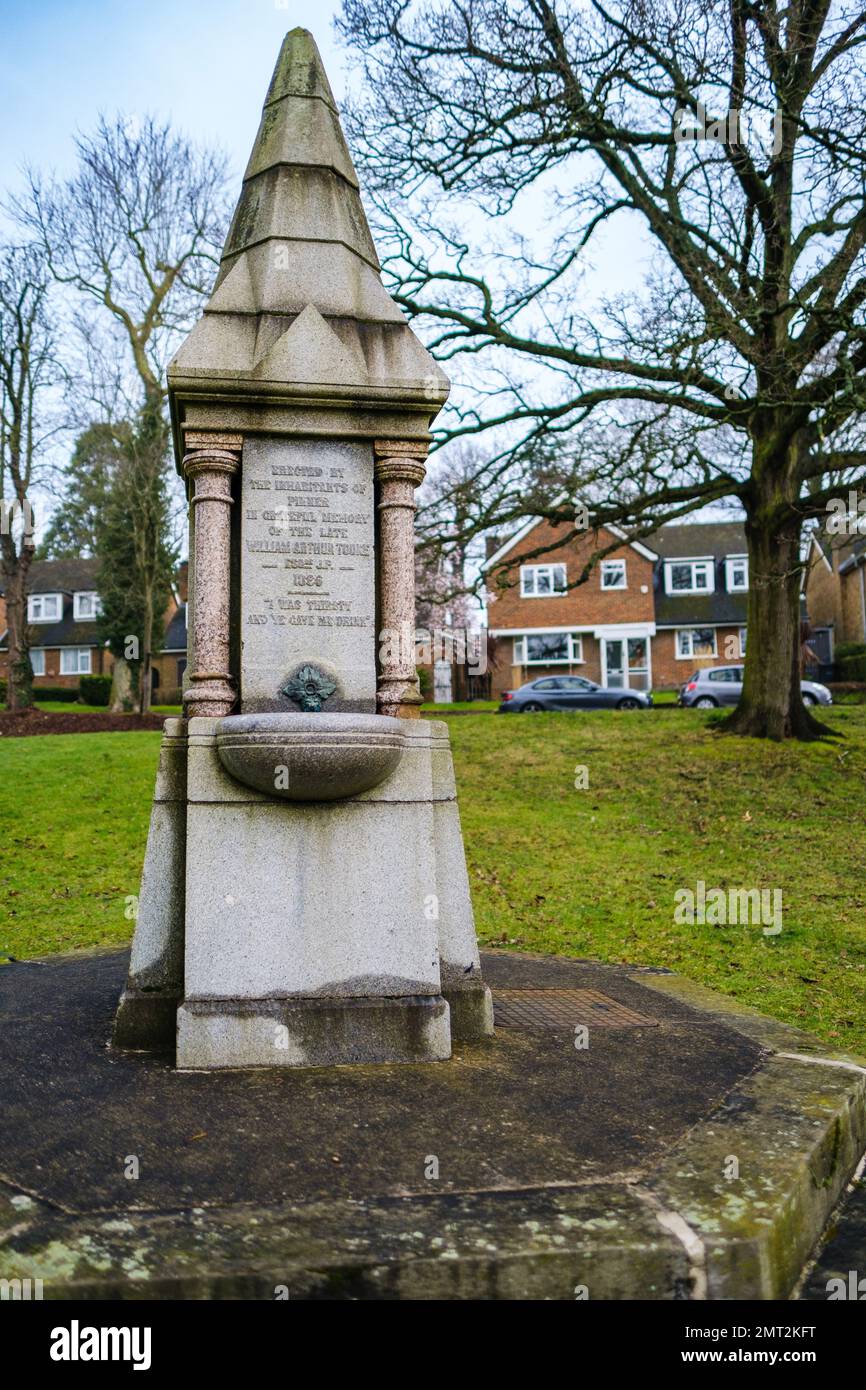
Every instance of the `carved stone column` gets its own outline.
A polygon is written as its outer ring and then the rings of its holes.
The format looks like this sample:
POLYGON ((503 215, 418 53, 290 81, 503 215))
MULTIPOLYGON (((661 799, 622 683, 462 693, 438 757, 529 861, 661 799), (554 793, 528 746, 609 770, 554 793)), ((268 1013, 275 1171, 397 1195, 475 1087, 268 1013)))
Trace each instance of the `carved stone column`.
POLYGON ((194 669, 189 673, 189 684, 183 698, 185 714, 189 717, 203 716, 220 717, 230 714, 237 699, 230 668, 230 595, 231 477, 239 468, 242 435, 190 432, 185 437, 184 475, 192 484, 191 504, 195 515, 193 572, 194 582, 189 608, 194 669))
POLYGON ((377 710, 382 714, 405 718, 418 718, 422 701, 415 665, 414 491, 425 477, 426 443, 407 441, 376 441, 374 445, 375 478, 379 486, 378 510, 380 519, 378 564, 380 629, 380 657, 377 690, 377 710))

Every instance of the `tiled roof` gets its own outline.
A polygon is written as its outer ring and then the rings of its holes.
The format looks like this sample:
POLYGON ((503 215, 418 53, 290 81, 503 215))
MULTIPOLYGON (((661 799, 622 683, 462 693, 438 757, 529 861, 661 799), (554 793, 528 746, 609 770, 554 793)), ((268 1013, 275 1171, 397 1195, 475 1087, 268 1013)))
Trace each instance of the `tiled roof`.
MULTIPOLYGON (((92 621, 87 622, 75 621, 73 617, 73 602, 69 597, 64 604, 64 614, 62 620, 50 623, 29 623, 30 648, 85 647, 98 647, 100 643, 96 623, 92 621)), ((7 631, 4 631, 0 636, 0 649, 5 650, 7 644, 7 631)))
POLYGON ((648 537, 645 542, 659 554, 661 562, 655 573, 655 618, 658 626, 678 625, 701 626, 723 625, 742 626, 747 622, 748 593, 729 593, 726 588, 725 557, 746 554, 748 548, 742 522, 708 522, 701 523, 666 525, 648 537), (714 565, 715 589, 713 593, 689 593, 667 594, 664 587, 664 559, 711 558, 714 565))
POLYGON ((684 625, 699 627, 721 625, 744 626, 747 620, 748 596, 742 593, 733 594, 724 590, 724 566, 721 566, 721 574, 716 574, 716 589, 714 593, 668 594, 664 592, 662 580, 658 578, 655 597, 655 619, 657 626, 684 625))
MULTIPOLYGON (((35 562, 28 573, 28 593, 60 593, 64 595, 63 618, 55 623, 29 624, 32 648, 83 647, 97 647, 101 644, 96 621, 75 621, 72 595, 76 592, 93 592, 98 590, 96 579, 98 563, 94 558, 35 562)), ((182 603, 169 621, 162 650, 185 651, 187 643, 186 604, 182 603)), ((0 650, 5 650, 7 643, 7 631, 0 632, 0 650)))
MULTIPOLYGON (((28 574, 27 593, 51 593, 58 592, 67 594, 92 591, 97 589, 96 578, 98 563, 95 559, 71 559, 66 560, 37 561, 32 564, 28 574)), ((0 594, 4 591, 0 579, 0 594)))
POLYGON ((645 538, 645 544, 658 553, 661 558, 699 558, 713 556, 718 562, 727 556, 744 554, 748 551, 743 522, 721 522, 670 523, 645 538))
POLYGON ((178 650, 185 651, 187 646, 187 623, 186 618, 187 606, 184 602, 177 608, 168 625, 161 649, 172 651, 178 650))

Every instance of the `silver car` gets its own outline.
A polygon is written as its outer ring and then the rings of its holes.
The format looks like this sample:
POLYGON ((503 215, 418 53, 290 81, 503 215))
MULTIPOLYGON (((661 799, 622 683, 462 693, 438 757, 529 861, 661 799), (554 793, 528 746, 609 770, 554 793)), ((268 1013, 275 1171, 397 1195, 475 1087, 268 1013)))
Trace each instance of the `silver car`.
MULTIPOLYGON (((680 690, 678 703, 682 706, 705 709, 728 705, 736 705, 740 699, 743 687, 743 665, 705 668, 695 672, 680 690)), ((801 681, 801 692, 804 705, 832 705, 832 694, 825 686, 809 681, 801 681)))

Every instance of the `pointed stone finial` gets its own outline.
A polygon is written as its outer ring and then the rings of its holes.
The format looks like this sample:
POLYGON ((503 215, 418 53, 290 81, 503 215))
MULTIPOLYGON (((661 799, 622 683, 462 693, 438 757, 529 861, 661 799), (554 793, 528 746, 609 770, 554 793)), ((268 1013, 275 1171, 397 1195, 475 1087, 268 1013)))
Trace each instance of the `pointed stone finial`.
POLYGON ((186 400, 218 390, 222 399, 254 395, 259 403, 272 397, 335 398, 360 405, 391 404, 432 419, 448 395, 449 381, 415 336, 382 283, 376 253, 335 102, 315 41, 309 32, 298 27, 287 33, 273 74, 211 298, 197 324, 169 367, 169 383, 176 422, 186 400))

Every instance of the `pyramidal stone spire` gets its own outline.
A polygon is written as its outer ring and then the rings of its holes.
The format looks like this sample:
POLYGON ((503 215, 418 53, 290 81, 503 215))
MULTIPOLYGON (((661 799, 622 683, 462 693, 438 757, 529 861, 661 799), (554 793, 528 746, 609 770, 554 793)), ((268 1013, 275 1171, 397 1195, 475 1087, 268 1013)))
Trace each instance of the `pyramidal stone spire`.
POLYGON ((448 379, 420 343, 381 282, 379 264, 335 102, 315 41, 309 32, 297 27, 285 37, 269 89, 211 297, 201 318, 169 366, 169 379, 176 419, 178 400, 229 388, 231 396, 339 398, 360 405, 385 401, 434 416, 448 395, 448 379))

